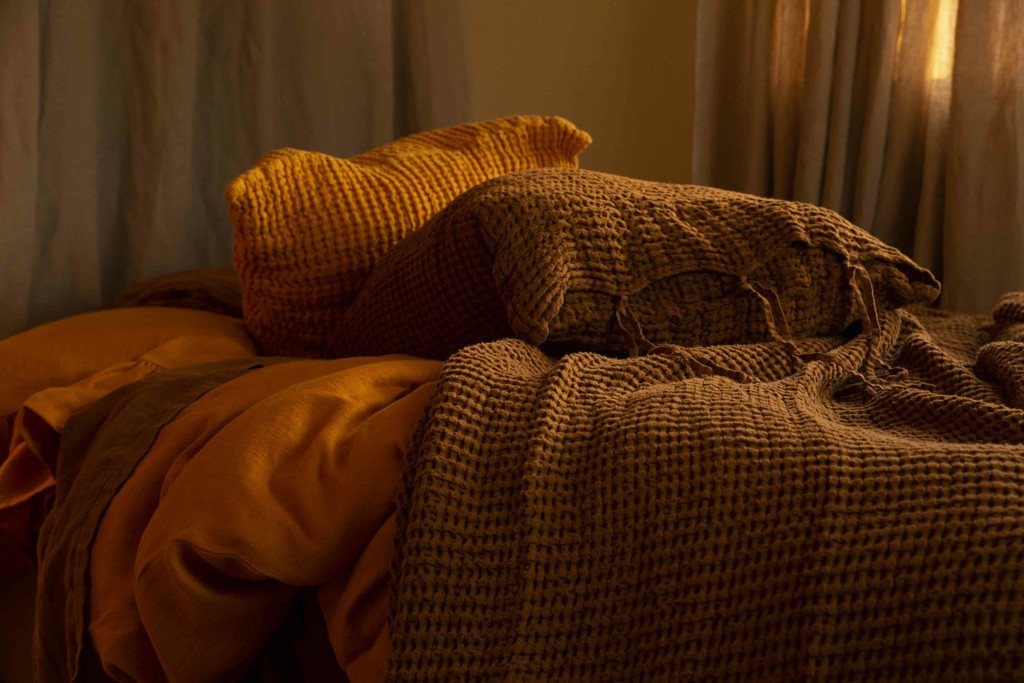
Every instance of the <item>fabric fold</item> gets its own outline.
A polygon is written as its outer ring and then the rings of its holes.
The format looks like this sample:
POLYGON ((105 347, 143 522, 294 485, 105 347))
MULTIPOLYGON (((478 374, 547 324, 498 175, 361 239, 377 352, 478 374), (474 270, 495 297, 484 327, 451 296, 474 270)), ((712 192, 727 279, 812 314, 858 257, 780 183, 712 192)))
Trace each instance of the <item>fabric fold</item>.
POLYGON ((111 499, 152 443, 161 428, 190 403, 207 391, 239 375, 273 361, 242 359, 167 371, 147 381, 128 385, 109 394, 75 415, 65 427, 59 451, 54 509, 43 524, 38 540, 39 584, 48 588, 37 593, 34 651, 36 678, 41 681, 73 681, 78 677, 84 626, 84 609, 87 593, 89 550, 97 526, 111 499), (104 429, 114 415, 121 415, 127 423, 142 426, 127 434, 115 429, 104 429), (147 391, 155 384, 160 384, 160 392, 147 391), (95 451, 99 457, 87 457, 95 451))
POLYGON ((792 340, 799 351, 834 358, 803 361, 777 342, 686 348, 688 357, 655 353, 623 359, 584 352, 553 358, 513 338, 464 348, 448 360, 408 456, 396 521, 390 616, 389 680, 497 679, 774 680, 805 677, 1009 680, 1021 671, 1020 626, 1024 621, 1024 587, 1017 578, 1024 545, 1024 413, 1017 401, 1024 350, 1019 343, 1019 294, 1002 302, 997 320, 919 309, 872 312, 867 284, 862 283, 864 330, 853 336, 792 340), (749 383, 699 370, 692 357, 747 374, 749 383), (880 359, 901 371, 869 384, 857 379, 880 359))

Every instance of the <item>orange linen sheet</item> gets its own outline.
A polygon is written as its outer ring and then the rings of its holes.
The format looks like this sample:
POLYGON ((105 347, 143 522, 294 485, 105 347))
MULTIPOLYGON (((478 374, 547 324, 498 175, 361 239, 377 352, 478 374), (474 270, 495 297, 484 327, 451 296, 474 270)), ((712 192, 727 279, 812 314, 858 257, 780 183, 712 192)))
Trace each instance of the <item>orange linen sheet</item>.
POLYGON ((439 362, 393 357, 289 362, 251 371, 206 393, 164 426, 147 454, 111 502, 91 549, 88 630, 106 673, 118 681, 217 680, 241 676, 296 601, 300 587, 316 587, 336 660, 301 672, 305 680, 338 680, 338 664, 352 680, 382 680, 387 653, 386 622, 391 520, 408 439, 433 390, 441 366, 439 362))
POLYGON ((0 416, 13 412, 32 394, 45 388, 69 385, 113 365, 134 360, 173 339, 187 339, 195 348, 222 349, 227 345, 245 349, 245 355, 256 355, 255 348, 243 322, 237 318, 200 311, 175 308, 141 307, 98 311, 65 318, 39 326, 0 341, 0 416))
POLYGON ((0 341, 0 462, 0 576, 34 564, 33 535, 40 527, 51 503, 59 435, 71 415, 111 391, 164 369, 256 355, 255 347, 242 322, 226 316, 199 311, 169 308, 128 308, 83 314, 44 325, 0 341))

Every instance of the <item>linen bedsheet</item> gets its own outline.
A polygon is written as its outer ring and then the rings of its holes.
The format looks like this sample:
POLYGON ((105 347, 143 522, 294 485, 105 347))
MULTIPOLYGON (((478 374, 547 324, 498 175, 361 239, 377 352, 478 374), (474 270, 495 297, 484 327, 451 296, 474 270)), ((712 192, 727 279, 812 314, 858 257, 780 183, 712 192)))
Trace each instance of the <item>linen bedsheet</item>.
POLYGON ((387 648, 385 623, 388 562, 394 504, 407 440, 430 395, 441 364, 405 356, 317 361, 260 358, 240 359, 165 371, 112 392, 69 419, 59 445, 56 500, 39 536, 39 580, 35 640, 36 670, 41 681, 92 680, 232 680, 248 674, 259 679, 362 680, 382 677, 387 648))
POLYGON ((876 325, 838 337, 703 348, 662 345, 635 359, 580 353, 556 359, 517 339, 469 346, 449 358, 409 454, 397 517, 389 669, 392 680, 1023 680, 1024 667, 1024 293, 1003 297, 992 319, 919 309, 880 312, 876 325))
POLYGON ((35 536, 52 503, 54 478, 60 434, 69 416, 114 389, 163 370, 189 364, 256 355, 256 349, 242 319, 195 308, 189 311, 178 307, 138 308, 155 302, 148 299, 156 295, 161 303, 176 303, 183 293, 196 298, 209 276, 193 272, 185 289, 179 277, 158 278, 145 284, 143 295, 118 297, 117 305, 125 307, 78 315, 48 323, 0 341, 0 565, 0 679, 13 683, 31 680, 31 644, 35 590, 35 536), (168 279, 173 280, 171 290, 164 286, 168 279))
POLYGON ((35 557, 34 538, 51 505, 60 433, 70 416, 113 390, 166 369, 219 360, 255 356, 256 348, 241 319, 203 311, 172 308, 126 308, 88 313, 52 322, 0 341, 0 445, 0 564, 0 577, 33 566, 35 557))
POLYGON ((34 655, 40 680, 145 680, 231 678, 262 680, 340 680, 380 675, 387 650, 384 601, 392 524, 386 511, 393 507, 402 452, 441 364, 402 357, 315 362, 259 357, 242 319, 210 310, 210 301, 231 300, 238 286, 222 273, 196 272, 157 278, 127 290, 105 310, 56 321, 0 341, 0 403, 5 450, 0 461, 0 569, 4 599, 0 678, 32 681, 28 662, 34 655), (30 648, 34 619, 36 646, 30 648), (184 580, 184 595, 173 591, 184 580))

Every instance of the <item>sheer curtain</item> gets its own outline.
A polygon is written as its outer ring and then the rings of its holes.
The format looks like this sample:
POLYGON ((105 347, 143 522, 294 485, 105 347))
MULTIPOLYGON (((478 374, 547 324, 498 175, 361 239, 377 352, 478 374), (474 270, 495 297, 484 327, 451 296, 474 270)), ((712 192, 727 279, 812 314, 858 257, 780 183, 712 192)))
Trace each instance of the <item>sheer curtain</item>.
POLYGON ((1001 292, 1024 288, 1024 20, 1024 2, 1008 0, 701 0, 698 13, 697 75, 693 182, 821 204, 837 211, 934 270, 944 282, 943 307, 988 313, 1001 292))
POLYGON ((131 281, 180 269, 230 265, 232 231, 222 194, 224 186, 268 150, 286 145, 348 157, 410 132, 464 122, 469 112, 459 6, 454 0, 426 3, 413 0, 310 0, 298 3, 263 0, 132 2, 124 0, 21 0, 0 5, 0 338, 50 319, 97 307, 131 281))

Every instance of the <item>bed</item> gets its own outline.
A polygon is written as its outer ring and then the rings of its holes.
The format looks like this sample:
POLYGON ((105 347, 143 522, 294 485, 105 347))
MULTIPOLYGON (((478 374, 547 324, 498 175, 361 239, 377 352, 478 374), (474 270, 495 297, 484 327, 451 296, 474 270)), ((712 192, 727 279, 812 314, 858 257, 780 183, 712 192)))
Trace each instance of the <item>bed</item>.
POLYGON ((646 182, 576 168, 589 136, 558 117, 516 117, 418 134, 346 161, 295 149, 272 152, 226 189, 235 231, 235 269, 175 274, 137 284, 102 310, 60 320, 0 341, 0 443, 0 549, 3 680, 90 681, 311 680, 1019 680, 1024 667, 1024 293, 1007 293, 982 317, 929 308, 940 287, 930 272, 823 208, 706 188, 646 182))

